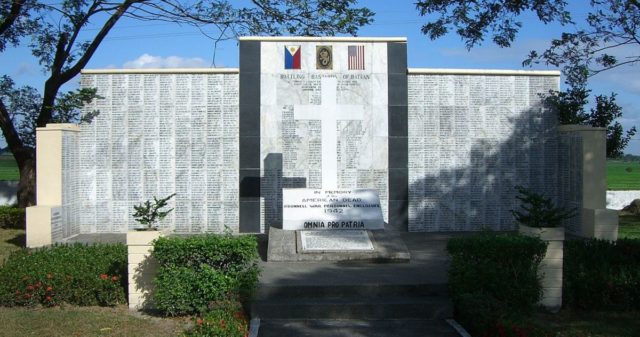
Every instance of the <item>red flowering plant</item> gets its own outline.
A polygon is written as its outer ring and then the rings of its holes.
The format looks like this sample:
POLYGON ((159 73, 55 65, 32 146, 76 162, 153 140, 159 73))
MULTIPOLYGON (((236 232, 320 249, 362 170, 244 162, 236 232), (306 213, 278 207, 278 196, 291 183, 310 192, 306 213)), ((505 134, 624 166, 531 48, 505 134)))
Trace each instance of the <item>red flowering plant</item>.
POLYGON ((14 286, 15 290, 13 293, 13 303, 17 305, 28 306, 32 306, 37 304, 41 304, 45 306, 53 306, 56 302, 56 294, 50 281, 45 278, 41 281, 39 277, 35 277, 24 275, 20 278, 20 282, 14 286))
POLYGON ((203 316, 195 319, 195 328, 186 334, 190 337, 247 337, 249 332, 248 325, 248 320, 240 303, 233 300, 217 301, 211 305, 210 310, 203 316))
POLYGON ((63 303, 78 305, 114 305, 126 302, 125 295, 125 284, 122 280, 126 274, 127 262, 126 245, 88 245, 74 244, 72 245, 59 245, 32 250, 21 250, 14 253, 0 267, 0 306, 33 306, 37 305, 54 306, 63 303))

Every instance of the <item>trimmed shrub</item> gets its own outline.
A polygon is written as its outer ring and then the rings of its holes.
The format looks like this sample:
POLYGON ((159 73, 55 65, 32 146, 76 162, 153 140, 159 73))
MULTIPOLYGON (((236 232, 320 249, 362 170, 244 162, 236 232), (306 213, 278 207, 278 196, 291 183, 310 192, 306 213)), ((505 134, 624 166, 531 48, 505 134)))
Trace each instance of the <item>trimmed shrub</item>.
POLYGON ((543 293, 537 271, 539 265, 546 251, 546 243, 540 239, 516 234, 494 234, 487 231, 469 236, 450 239, 447 245, 447 249, 452 258, 449 270, 449 289, 454 303, 455 317, 473 336, 510 336, 528 332, 519 325, 504 322, 516 322, 532 311, 543 293))
POLYGON ((450 292, 454 301, 464 294, 483 294, 492 297, 506 308, 526 313, 531 311, 540 298, 542 291, 537 272, 538 267, 546 251, 546 243, 539 239, 515 234, 496 234, 484 232, 472 236, 449 239, 447 249, 452 258, 449 270, 449 282, 450 292))
POLYGON ((47 306, 52 306, 62 303, 66 303, 84 306, 97 305, 108 306, 126 302, 125 295, 127 260, 127 251, 125 246, 121 244, 109 245, 104 244, 94 245, 72 244, 74 245, 60 245, 32 250, 22 250, 12 253, 0 269, 0 305, 7 306, 29 306, 40 304, 47 306))
POLYGON ((222 301, 214 303, 207 313, 201 318, 196 318, 195 323, 195 328, 185 335, 189 337, 247 337, 249 332, 247 318, 240 303, 236 301, 222 301))
POLYGON ((504 315, 508 312, 504 306, 504 304, 500 302, 492 296, 485 293, 464 293, 457 296, 455 301, 456 313, 456 319, 464 325, 466 330, 473 335, 481 336, 485 332, 490 331, 496 324, 502 320, 504 315))
POLYGON ((588 240, 573 240, 565 242, 564 250, 563 305, 579 309, 596 310, 608 309, 623 310, 640 310, 640 240, 634 239, 621 239, 615 242, 593 239, 588 240))
POLYGON ((153 255, 159 263, 158 272, 154 281, 155 285, 154 302, 157 308, 165 314, 170 316, 200 313, 204 312, 211 303, 231 298, 238 298, 245 299, 250 296, 256 285, 259 272, 257 264, 258 255, 256 237, 247 235, 239 236, 206 234, 188 237, 162 237, 155 241, 153 255))
POLYGON ((0 228, 26 229, 25 209, 23 208, 11 206, 0 206, 0 228))

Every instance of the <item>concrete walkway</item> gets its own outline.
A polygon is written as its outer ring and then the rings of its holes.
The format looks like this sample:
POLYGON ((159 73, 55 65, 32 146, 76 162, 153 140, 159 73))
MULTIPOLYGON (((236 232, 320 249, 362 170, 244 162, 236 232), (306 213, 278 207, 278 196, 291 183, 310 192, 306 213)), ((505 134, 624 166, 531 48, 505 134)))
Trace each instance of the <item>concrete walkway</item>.
MULTIPOLYGON (((319 306, 328 301, 339 301, 350 292, 354 293, 355 298, 362 298, 363 302, 374 301, 384 296, 384 303, 394 296, 411 296, 412 291, 416 293, 416 297, 432 295, 446 298, 447 271, 449 263, 446 247, 447 239, 467 234, 413 233, 403 233, 402 237, 411 254, 411 262, 405 263, 337 262, 326 261, 318 262, 271 262, 261 261, 262 272, 259 283, 258 300, 285 296, 293 299, 288 302, 300 301, 300 297, 308 296, 311 291, 319 306)), ((334 319, 336 318, 301 319, 263 318, 258 337, 285 336, 395 336, 459 336, 457 332, 444 321, 451 316, 451 304, 446 305, 436 317, 413 317, 403 318, 400 313, 391 319, 334 319)), ((315 299, 309 298, 312 304, 315 299)))
POLYGON ((283 285, 328 285, 385 284, 389 285, 410 284, 446 285, 449 258, 446 252, 447 240, 452 237, 468 235, 464 233, 447 234, 433 233, 402 233, 402 237, 411 254, 411 260, 407 263, 375 263, 351 261, 341 262, 324 261, 318 262, 271 262, 261 261, 260 266, 262 270, 260 281, 260 286, 283 285))

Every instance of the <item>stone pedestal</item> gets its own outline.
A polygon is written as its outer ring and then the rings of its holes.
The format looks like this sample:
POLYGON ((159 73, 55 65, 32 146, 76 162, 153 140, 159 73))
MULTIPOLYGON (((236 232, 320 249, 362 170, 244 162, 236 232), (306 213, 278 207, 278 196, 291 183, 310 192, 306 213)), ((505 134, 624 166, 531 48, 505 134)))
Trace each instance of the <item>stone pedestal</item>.
POLYGON ((573 196, 569 206, 576 205, 578 213, 576 216, 578 224, 566 224, 569 233, 583 237, 609 240, 613 241, 617 240, 618 224, 617 210, 607 209, 606 200, 607 191, 606 172, 606 128, 602 128, 580 125, 561 125, 558 129, 560 135, 573 143, 564 159, 571 158, 572 163, 567 167, 564 185, 571 184, 578 189, 578 193, 572 193, 571 189, 563 192, 573 196))
POLYGON ((128 303, 130 309, 150 309, 155 308, 152 301, 153 285, 153 279, 157 271, 158 265, 156 261, 150 255, 153 250, 153 241, 158 238, 166 235, 166 231, 131 231, 127 233, 126 240, 128 251, 128 303))
POLYGON ((520 225, 519 230, 520 234, 528 236, 537 237, 548 243, 546 254, 539 267, 538 272, 542 279, 542 284, 543 294, 539 304, 554 312, 560 310, 562 303, 563 262, 563 244, 565 237, 565 232, 563 227, 551 228, 536 228, 520 225))
POLYGON ((33 247, 47 246, 64 239, 74 233, 62 219, 62 207, 65 200, 63 196, 65 189, 69 183, 64 174, 65 158, 64 154, 65 134, 75 134, 79 132, 78 126, 74 124, 48 124, 43 128, 36 128, 36 166, 37 206, 26 207, 26 247, 33 247))

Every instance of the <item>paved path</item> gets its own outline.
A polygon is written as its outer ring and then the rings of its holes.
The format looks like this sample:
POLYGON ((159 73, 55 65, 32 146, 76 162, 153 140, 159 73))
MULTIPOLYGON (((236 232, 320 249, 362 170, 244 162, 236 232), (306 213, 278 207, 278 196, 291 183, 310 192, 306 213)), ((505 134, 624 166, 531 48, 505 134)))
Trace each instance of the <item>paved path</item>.
MULTIPOLYGON (((375 294, 377 286, 383 292, 396 287, 417 285, 431 289, 437 294, 446 293, 447 272, 449 261, 446 251, 446 243, 449 238, 465 234, 402 233, 402 238, 411 252, 411 261, 406 263, 334 262, 327 261, 319 262, 261 262, 262 273, 260 279, 259 297, 289 289, 312 288, 324 285, 327 289, 352 286, 356 292, 362 292, 364 296, 375 294)), ((345 320, 327 319, 302 320, 298 319, 263 319, 258 336, 262 337, 315 336, 321 337, 326 336, 365 336, 378 337, 421 336, 428 337, 432 336, 449 337, 459 336, 455 330, 442 319, 374 319, 370 320, 350 319, 345 320)), ((327 291, 327 296, 334 296, 340 292, 327 291)))

